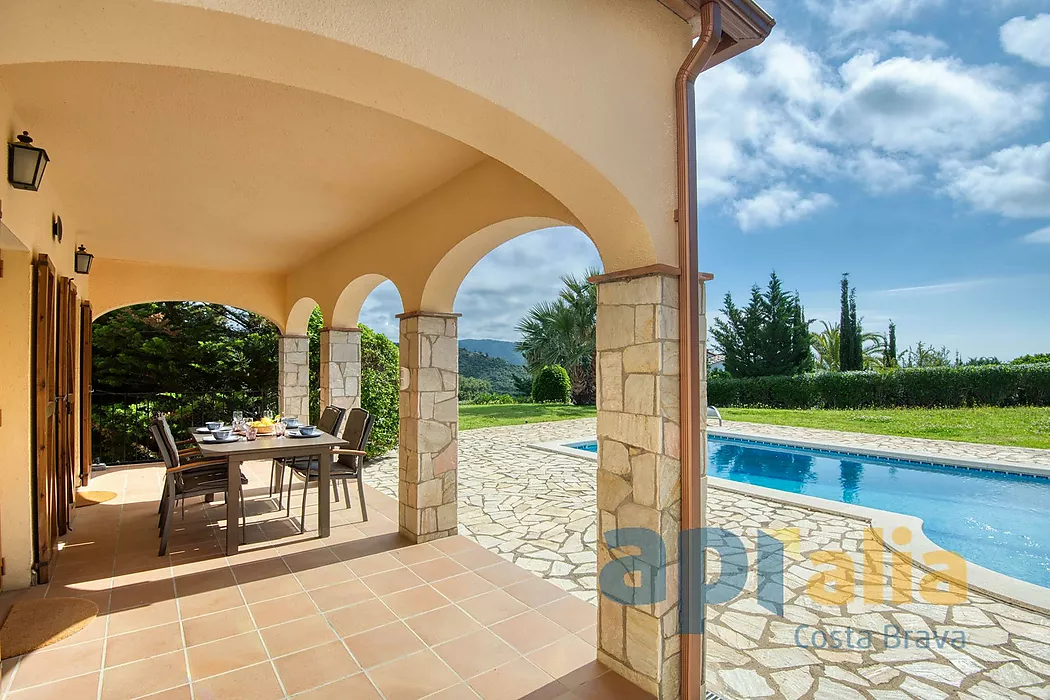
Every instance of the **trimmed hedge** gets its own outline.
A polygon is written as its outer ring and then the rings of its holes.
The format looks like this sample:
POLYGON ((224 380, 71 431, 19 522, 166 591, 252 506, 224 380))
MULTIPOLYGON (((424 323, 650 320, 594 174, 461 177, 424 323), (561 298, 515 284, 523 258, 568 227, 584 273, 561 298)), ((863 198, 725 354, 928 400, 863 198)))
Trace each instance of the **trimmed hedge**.
POLYGON ((739 379, 713 378, 708 380, 708 404, 718 407, 760 407, 794 409, 824 408, 829 409, 890 408, 948 408, 982 406, 1050 406, 1050 364, 1030 364, 899 369, 890 371, 828 372, 791 376, 775 376, 739 379))
POLYGON ((535 377, 532 388, 532 400, 538 403, 571 403, 571 382, 565 368, 559 365, 547 365, 540 370, 535 377))

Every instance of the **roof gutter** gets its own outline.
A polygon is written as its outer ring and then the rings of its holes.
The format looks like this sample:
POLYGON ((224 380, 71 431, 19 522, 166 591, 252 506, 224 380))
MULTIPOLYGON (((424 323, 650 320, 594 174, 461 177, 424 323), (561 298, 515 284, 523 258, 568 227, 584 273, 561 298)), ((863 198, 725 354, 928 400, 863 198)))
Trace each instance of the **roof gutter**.
MULTIPOLYGON (((696 531, 703 526, 703 504, 701 490, 704 472, 702 423, 704 410, 702 406, 700 342, 700 291, 699 287, 695 80, 711 61, 722 39, 722 12, 719 3, 712 1, 704 5, 690 24, 699 29, 698 39, 687 56, 675 79, 677 138, 677 207, 676 214, 679 244, 679 352, 681 435, 680 459, 681 469, 681 528, 683 532, 696 531)), ((702 700, 704 686, 703 663, 703 636, 683 629, 681 635, 681 700, 702 700)), ((683 547, 680 551, 681 580, 680 611, 701 610, 703 603, 697 582, 685 586, 689 579, 688 572, 698 572, 703 552, 694 547, 683 547)))

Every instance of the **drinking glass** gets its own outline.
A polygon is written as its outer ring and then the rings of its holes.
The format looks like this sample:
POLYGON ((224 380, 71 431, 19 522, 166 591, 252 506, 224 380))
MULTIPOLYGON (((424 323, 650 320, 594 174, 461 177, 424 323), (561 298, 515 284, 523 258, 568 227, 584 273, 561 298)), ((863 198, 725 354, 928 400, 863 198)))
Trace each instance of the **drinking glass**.
POLYGON ((283 421, 279 421, 274 424, 274 434, 276 438, 282 438, 285 434, 286 429, 286 425, 283 421))
POLYGON ((263 416, 264 419, 273 421, 272 420, 274 415, 272 410, 265 410, 263 416))
POLYGON ((254 441, 257 436, 257 430, 253 426, 249 425, 245 427, 245 436, 247 441, 254 441))
POLYGON ((239 410, 235 410, 233 413, 233 422, 235 426, 243 424, 244 416, 243 411, 239 410))

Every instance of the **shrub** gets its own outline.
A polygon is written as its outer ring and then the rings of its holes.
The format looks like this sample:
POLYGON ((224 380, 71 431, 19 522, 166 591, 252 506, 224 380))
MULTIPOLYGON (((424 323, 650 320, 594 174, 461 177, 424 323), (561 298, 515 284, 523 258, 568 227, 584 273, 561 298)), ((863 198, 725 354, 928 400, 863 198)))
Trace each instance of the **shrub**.
POLYGON ((1050 353, 1041 353, 1037 354, 1027 354, 1019 357, 1010 362, 1011 364, 1018 365, 1023 364, 1027 364, 1050 363, 1050 353))
POLYGON ((897 369, 883 372, 828 372, 804 375, 748 378, 710 378, 708 384, 708 403, 720 407, 763 407, 793 409, 816 408, 838 409, 911 407, 920 408, 943 408, 985 406, 1050 406, 1050 364, 1030 364, 897 369))
POLYGON ((397 446, 399 434, 399 408, 400 376, 398 346, 385 336, 361 325, 361 407, 374 416, 374 422, 367 449, 368 457, 382 454, 397 446))
POLYGON ((546 365, 537 373, 533 382, 532 393, 532 400, 538 403, 571 403, 571 382, 565 368, 559 365, 546 365))
POLYGON ((459 378, 458 398, 461 403, 472 403, 476 402, 478 396, 492 392, 492 384, 487 380, 469 376, 465 376, 461 374, 459 378))
POLYGON ((517 403, 517 399, 509 394, 495 393, 488 392, 479 395, 474 399, 473 403, 478 405, 489 404, 512 404, 517 403))

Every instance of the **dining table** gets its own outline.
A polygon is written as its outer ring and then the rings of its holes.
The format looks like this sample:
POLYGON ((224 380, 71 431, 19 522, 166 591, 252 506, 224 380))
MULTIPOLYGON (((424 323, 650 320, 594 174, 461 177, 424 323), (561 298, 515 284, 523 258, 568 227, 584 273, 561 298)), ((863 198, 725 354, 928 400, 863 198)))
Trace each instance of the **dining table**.
MULTIPOLYGON (((212 458, 226 458, 228 465, 228 482, 231 486, 226 499, 227 515, 227 556, 237 552, 240 544, 240 528, 235 525, 239 522, 241 505, 241 492, 233 485, 240 484, 242 463, 249 461, 299 457, 318 457, 319 494, 327 494, 330 487, 330 476, 333 448, 349 447, 349 443, 342 439, 323 432, 311 437, 295 437, 290 435, 291 431, 280 437, 260 435, 253 440, 248 440, 243 436, 232 442, 216 442, 207 439, 212 435, 193 429, 192 435, 202 455, 212 458)), ((330 498, 319 498, 318 517, 318 537, 323 538, 330 536, 330 498)))

